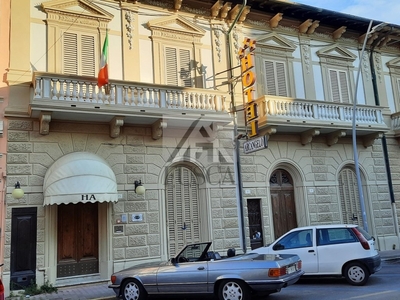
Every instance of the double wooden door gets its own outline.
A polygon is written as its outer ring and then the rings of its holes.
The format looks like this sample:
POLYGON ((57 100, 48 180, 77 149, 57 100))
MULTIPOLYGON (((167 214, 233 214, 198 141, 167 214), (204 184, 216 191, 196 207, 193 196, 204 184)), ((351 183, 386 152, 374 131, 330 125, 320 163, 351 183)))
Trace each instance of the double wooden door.
POLYGON ((291 229, 297 227, 296 208, 295 209, 294 192, 293 182, 290 174, 286 171, 281 169, 277 169, 272 175, 270 179, 270 183, 271 199, 273 218, 274 224, 274 229, 275 239, 279 237, 291 229))
POLYGON ((58 206, 58 239, 57 262, 57 277, 66 277, 86 274, 99 273, 98 254, 98 203, 86 203, 88 204, 79 203, 77 204, 70 204, 66 205, 62 204, 58 206))

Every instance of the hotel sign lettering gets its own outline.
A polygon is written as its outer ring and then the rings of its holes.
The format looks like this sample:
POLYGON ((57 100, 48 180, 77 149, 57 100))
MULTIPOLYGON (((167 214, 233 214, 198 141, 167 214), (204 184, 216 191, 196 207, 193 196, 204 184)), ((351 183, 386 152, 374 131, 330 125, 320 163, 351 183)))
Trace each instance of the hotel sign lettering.
POLYGON ((245 37, 242 48, 240 48, 238 54, 240 59, 241 65, 242 82, 244 98, 245 115, 245 119, 246 125, 250 128, 250 132, 248 133, 248 137, 256 137, 258 134, 258 116, 257 105, 254 100, 254 97, 256 77, 254 70, 255 63, 254 62, 254 53, 255 49, 256 41, 245 37))

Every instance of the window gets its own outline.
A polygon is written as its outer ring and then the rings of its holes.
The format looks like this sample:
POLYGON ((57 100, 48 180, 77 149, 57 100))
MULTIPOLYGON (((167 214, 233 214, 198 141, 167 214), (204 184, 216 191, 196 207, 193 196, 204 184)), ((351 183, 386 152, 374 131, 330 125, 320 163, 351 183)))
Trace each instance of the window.
POLYGON ((95 41, 95 37, 92 35, 70 32, 63 32, 63 73, 67 74, 89 76, 96 76, 95 41))
POLYGON ((341 204, 343 223, 348 224, 353 224, 362 225, 362 216, 360 204, 359 200, 359 194, 357 180, 355 172, 351 169, 347 167, 342 170, 339 175, 339 192, 341 204))
POLYGON ((190 50, 186 49, 182 49, 169 47, 165 47, 165 53, 166 79, 166 83, 169 85, 188 87, 193 87, 192 79, 191 56, 190 50))
POLYGON ((277 250, 290 249, 308 247, 312 247, 312 231, 313 230, 309 229, 307 230, 295 231, 289 234, 284 237, 274 245, 274 250, 277 250))
POLYGON ((286 67, 284 62, 265 60, 264 61, 266 88, 267 89, 266 94, 269 95, 281 96, 285 97, 288 96, 288 92, 287 83, 286 67))
POLYGON ((357 238, 352 231, 352 230, 345 228, 332 228, 328 229, 317 229, 318 245, 338 244, 347 243, 359 242, 357 238))
POLYGON ((348 80, 347 77, 347 73, 344 71, 339 70, 329 69, 329 77, 330 85, 331 99, 329 99, 333 102, 346 103, 350 103, 349 88, 348 80))
POLYGON ((324 87, 324 97, 325 101, 340 103, 348 103, 352 102, 352 91, 354 88, 355 84, 353 76, 354 62, 357 56, 345 48, 334 44, 319 50, 317 53, 320 59, 321 70, 322 74, 322 79, 324 87))

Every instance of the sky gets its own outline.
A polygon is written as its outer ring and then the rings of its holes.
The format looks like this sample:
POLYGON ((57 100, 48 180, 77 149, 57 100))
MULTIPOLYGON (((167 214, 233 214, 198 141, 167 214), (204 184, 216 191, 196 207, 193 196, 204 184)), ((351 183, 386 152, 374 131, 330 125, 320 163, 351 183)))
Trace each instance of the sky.
POLYGON ((385 22, 397 25, 400 25, 400 0, 290 0, 294 2, 340 12, 378 21, 385 22))

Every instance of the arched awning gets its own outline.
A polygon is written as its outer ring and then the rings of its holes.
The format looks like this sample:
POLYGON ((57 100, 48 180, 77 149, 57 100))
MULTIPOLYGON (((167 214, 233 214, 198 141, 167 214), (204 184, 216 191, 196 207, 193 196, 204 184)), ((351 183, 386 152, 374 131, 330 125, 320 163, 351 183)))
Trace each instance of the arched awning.
POLYGON ((76 203, 115 202, 118 200, 116 177, 114 173, 106 161, 94 154, 86 152, 74 152, 66 155, 57 160, 48 170, 45 175, 43 187, 44 195, 44 205, 76 203))

